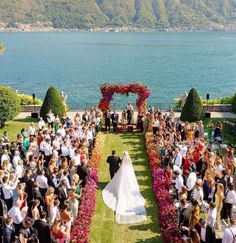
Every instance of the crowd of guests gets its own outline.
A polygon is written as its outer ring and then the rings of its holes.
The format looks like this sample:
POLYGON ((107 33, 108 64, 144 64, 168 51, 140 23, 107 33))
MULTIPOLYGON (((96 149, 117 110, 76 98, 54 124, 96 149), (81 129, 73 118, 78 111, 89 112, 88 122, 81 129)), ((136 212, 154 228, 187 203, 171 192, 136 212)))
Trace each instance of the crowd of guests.
MULTIPOLYGON (((134 109, 130 103, 120 116, 115 110, 113 114, 109 111, 102 113, 96 109, 86 110, 81 116, 78 112, 72 120, 66 115, 60 119, 58 115, 48 112, 46 121, 40 118, 38 124, 31 123, 29 127, 23 128, 16 136, 15 141, 10 141, 6 131, 0 141, 0 192, 1 202, 0 207, 1 225, 0 235, 4 242, 69 242, 71 227, 76 218, 80 204, 80 200, 89 170, 87 164, 92 153, 97 133, 104 125, 105 131, 109 131, 112 124, 113 132, 117 132, 117 128, 120 123, 124 126, 134 123, 134 109)), ((234 145, 230 144, 219 151, 215 151, 215 143, 217 148, 222 142, 222 125, 219 121, 215 126, 211 121, 204 127, 203 122, 199 121, 195 124, 183 123, 176 119, 172 109, 168 114, 164 114, 160 111, 151 107, 145 117, 138 115, 137 126, 141 132, 153 132, 155 139, 156 149, 161 159, 162 165, 165 169, 166 178, 165 185, 177 200, 175 204, 178 209, 178 223, 184 242, 215 242, 216 238, 215 231, 221 229, 223 220, 230 226, 224 230, 223 243, 235 243, 236 227, 236 216, 233 212, 233 207, 236 203, 236 174, 234 158, 234 145)))
POLYGON ((60 119, 58 115, 48 112, 46 122, 41 117, 37 125, 32 122, 29 127, 22 128, 16 136, 15 141, 10 141, 6 131, 0 141, 0 214, 1 218, 0 225, 0 241, 5 243, 16 242, 40 242, 44 243, 49 242, 58 242, 62 243, 70 241, 70 233, 71 227, 76 218, 80 205, 80 200, 89 170, 87 164, 92 153, 97 133, 100 128, 101 113, 96 109, 92 109, 89 111, 85 111, 81 117, 78 112, 73 119, 65 116, 60 119))
POLYGON ((149 111, 145 119, 141 118, 141 128, 154 134, 157 153, 159 154, 163 168, 165 168, 166 179, 165 184, 167 188, 173 195, 176 199, 175 204, 178 210, 178 223, 184 242, 203 242, 212 243, 216 242, 216 231, 222 231, 226 224, 228 227, 224 230, 223 243, 236 243, 236 216, 233 207, 236 203, 236 165, 234 159, 234 145, 220 146, 222 142, 222 125, 219 121, 215 127, 211 120, 205 128, 201 120, 193 124, 187 122, 183 123, 174 118, 174 113, 172 110, 168 115, 152 108, 149 111), (221 148, 216 151, 215 148, 221 148))

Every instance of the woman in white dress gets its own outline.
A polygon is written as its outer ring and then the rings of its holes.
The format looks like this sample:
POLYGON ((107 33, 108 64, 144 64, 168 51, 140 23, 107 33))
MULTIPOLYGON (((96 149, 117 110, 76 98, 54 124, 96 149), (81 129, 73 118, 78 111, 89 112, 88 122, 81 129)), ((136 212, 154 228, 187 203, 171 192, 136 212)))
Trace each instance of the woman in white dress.
POLYGON ((116 212, 116 222, 119 224, 131 224, 140 222, 146 220, 145 200, 141 194, 139 188, 130 157, 127 151, 125 151, 124 156, 121 167, 116 173, 113 178, 110 182, 105 188, 102 192, 103 199, 106 205, 114 211, 116 212))

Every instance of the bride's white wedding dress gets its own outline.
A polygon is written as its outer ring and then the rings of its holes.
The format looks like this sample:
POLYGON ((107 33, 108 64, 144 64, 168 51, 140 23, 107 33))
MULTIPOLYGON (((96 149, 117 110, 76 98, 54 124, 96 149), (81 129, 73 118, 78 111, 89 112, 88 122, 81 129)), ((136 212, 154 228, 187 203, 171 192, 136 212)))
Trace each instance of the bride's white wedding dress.
POLYGON ((137 223, 146 220, 145 200, 141 194, 139 188, 130 157, 127 151, 125 151, 124 156, 121 167, 116 173, 110 182, 105 188, 102 192, 103 199, 106 205, 114 211, 116 212, 116 222, 119 224, 128 224, 137 223))

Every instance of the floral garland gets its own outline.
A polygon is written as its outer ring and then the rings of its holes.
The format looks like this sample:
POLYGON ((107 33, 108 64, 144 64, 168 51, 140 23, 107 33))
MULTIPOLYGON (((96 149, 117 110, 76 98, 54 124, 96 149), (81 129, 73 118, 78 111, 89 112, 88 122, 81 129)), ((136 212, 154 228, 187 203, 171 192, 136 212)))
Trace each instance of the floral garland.
POLYGON ((136 101, 137 108, 140 115, 144 114, 146 110, 146 102, 145 104, 146 99, 150 96, 150 92, 147 86, 140 85, 139 83, 132 83, 127 85, 123 84, 106 84, 108 83, 101 85, 102 98, 99 103, 98 107, 104 112, 108 110, 110 106, 110 103, 113 98, 114 93, 120 94, 127 95, 130 93, 134 93, 138 95, 138 99, 136 101))
POLYGON ((82 194, 80 207, 78 213, 78 214, 71 231, 71 241, 79 243, 85 243, 89 242, 89 237, 90 229, 96 205, 96 193, 98 186, 98 175, 100 164, 103 154, 103 148, 105 139, 103 134, 98 134, 95 147, 93 151, 92 156, 88 164, 89 169, 90 167, 90 172, 87 179, 87 182, 82 194))
POLYGON ((165 183, 166 179, 165 172, 163 168, 161 168, 161 162, 159 157, 156 151, 155 147, 153 134, 149 131, 146 135, 146 147, 152 173, 153 181, 153 190, 157 201, 159 206, 160 225, 163 232, 165 242, 182 243, 181 235, 178 229, 177 218, 177 214, 176 209, 174 205, 172 196, 166 188, 165 183))

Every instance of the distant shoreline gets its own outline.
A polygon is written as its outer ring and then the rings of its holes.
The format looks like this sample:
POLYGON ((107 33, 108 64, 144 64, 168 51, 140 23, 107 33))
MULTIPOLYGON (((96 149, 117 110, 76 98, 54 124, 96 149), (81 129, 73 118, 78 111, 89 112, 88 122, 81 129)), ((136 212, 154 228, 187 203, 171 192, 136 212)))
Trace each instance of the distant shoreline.
POLYGON ((51 26, 42 24, 19 24, 18 23, 16 27, 9 27, 8 28, 6 24, 0 24, 0 33, 9 32, 23 32, 27 33, 32 32, 235 32, 236 30, 236 24, 234 25, 230 25, 226 26, 222 25, 210 26, 200 27, 202 26, 194 27, 195 26, 189 27, 177 27, 160 29, 144 28, 140 28, 131 26, 117 27, 98 27, 87 29, 77 29, 55 28, 51 26))

